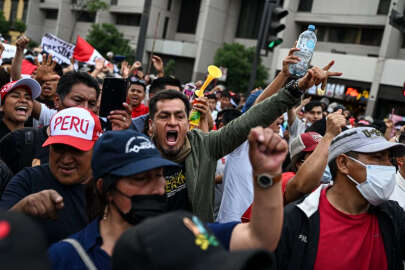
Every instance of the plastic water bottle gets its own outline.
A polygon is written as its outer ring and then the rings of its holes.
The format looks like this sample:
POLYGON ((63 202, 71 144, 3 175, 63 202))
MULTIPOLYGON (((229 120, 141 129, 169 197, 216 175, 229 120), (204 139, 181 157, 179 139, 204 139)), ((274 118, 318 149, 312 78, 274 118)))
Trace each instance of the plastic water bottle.
POLYGON ((301 51, 294 52, 294 55, 300 57, 301 61, 295 64, 289 64, 289 70, 290 74, 299 77, 301 77, 305 75, 307 71, 309 63, 311 59, 316 45, 317 39, 315 32, 315 25, 309 25, 307 30, 300 34, 298 41, 297 46, 301 51))

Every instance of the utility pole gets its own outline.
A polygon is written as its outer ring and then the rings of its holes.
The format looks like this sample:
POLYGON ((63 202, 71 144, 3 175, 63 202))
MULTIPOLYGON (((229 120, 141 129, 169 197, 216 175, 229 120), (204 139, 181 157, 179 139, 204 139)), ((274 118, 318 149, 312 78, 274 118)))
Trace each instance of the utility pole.
POLYGON ((144 51, 145 44, 147 31, 150 13, 151 7, 151 0, 145 0, 144 3, 144 7, 141 19, 140 25, 140 29, 138 39, 136 52, 135 59, 142 62, 144 51))
POLYGON ((270 2, 275 3, 278 1, 276 0, 266 0, 265 3, 263 11, 259 30, 256 48, 256 51, 251 70, 250 78, 249 83, 249 87, 248 91, 251 91, 253 88, 256 80, 257 66, 261 51, 264 37, 264 30, 268 17, 270 6, 270 2))
POLYGON ((279 22, 282 18, 288 15, 288 11, 283 9, 279 5, 279 0, 266 0, 263 11, 258 37, 256 48, 256 51, 252 67, 249 84, 249 90, 253 89, 256 79, 257 67, 261 54, 261 50, 264 49, 266 50, 266 57, 269 51, 273 51, 275 47, 279 45, 284 41, 276 35, 285 29, 285 25, 279 22))

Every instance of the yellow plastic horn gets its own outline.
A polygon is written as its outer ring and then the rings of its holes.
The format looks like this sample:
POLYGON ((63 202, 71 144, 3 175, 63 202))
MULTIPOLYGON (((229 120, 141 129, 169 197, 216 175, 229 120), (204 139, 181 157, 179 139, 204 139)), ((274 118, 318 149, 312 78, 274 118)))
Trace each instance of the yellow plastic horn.
POLYGON ((327 91, 320 88, 317 88, 317 94, 320 96, 324 96, 325 95, 325 91, 327 91))
POLYGON ((222 77, 222 73, 220 69, 214 65, 210 65, 208 68, 208 75, 204 83, 200 89, 195 92, 195 93, 197 96, 198 97, 202 97, 204 96, 204 92, 206 88, 214 78, 215 79, 222 77))

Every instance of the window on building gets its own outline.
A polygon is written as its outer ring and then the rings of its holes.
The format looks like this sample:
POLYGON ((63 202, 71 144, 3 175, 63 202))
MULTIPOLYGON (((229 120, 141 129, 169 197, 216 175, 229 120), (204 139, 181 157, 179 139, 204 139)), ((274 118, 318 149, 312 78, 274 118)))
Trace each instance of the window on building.
POLYGON ((359 32, 357 28, 341 27, 329 27, 329 36, 328 41, 330 42, 343 43, 352 43, 356 44, 359 39, 359 32))
POLYGON ((360 44, 365 45, 376 46, 380 46, 382 41, 383 35, 384 30, 381 27, 380 29, 376 28, 362 28, 361 31, 361 35, 360 44))
POLYGON ((180 14, 177 28, 177 32, 182 33, 195 34, 199 15, 201 0, 182 0, 181 3, 180 14))
POLYGON ((25 22, 26 22, 27 13, 28 9, 28 0, 24 0, 23 15, 22 21, 25 22))
POLYGON ((110 3, 112 5, 118 5, 118 0, 111 0, 110 3))
POLYGON ((16 0, 12 0, 11 3, 11 7, 10 20, 9 18, 10 23, 12 23, 16 21, 17 19, 18 3, 20 1, 16 0))
POLYGON ((264 0, 258 0, 256 1, 241 1, 241 7, 239 17, 238 25, 236 35, 237 38, 257 39, 260 26, 261 19, 264 7, 264 0))
POLYGON ((313 3, 313 0, 300 0, 298 8, 298 11, 303 12, 311 12, 313 3))
MULTIPOLYGON (((320 25, 316 25, 316 33, 318 41, 325 42, 343 43, 352 44, 366 45, 371 46, 380 46, 383 36, 384 28, 375 28, 360 26, 352 27, 340 26, 320 25)), ((300 33, 307 30, 308 24, 302 24, 300 33)))
POLYGON ((165 17, 163 32, 162 38, 165 39, 166 39, 167 35, 168 26, 169 22, 169 17, 165 17))
POLYGON ((118 13, 120 14, 116 14, 116 24, 119 25, 138 26, 140 25, 141 18, 141 14, 139 13, 118 13))
POLYGON ((56 9, 49 9, 45 10, 45 19, 47 19, 56 20, 58 16, 58 10, 56 9))
POLYGON ((172 0, 168 0, 167 5, 167 11, 170 11, 171 9, 172 4, 172 0))
POLYGON ((405 48, 405 36, 403 33, 402 38, 402 43, 401 48, 405 48))
POLYGON ((78 11, 78 15, 77 20, 79 22, 87 22, 91 23, 95 22, 96 13, 92 13, 85 11, 78 11))
POLYGON ((379 3, 378 7, 377 14, 383 15, 387 15, 389 12, 390 4, 391 0, 380 0, 379 3))

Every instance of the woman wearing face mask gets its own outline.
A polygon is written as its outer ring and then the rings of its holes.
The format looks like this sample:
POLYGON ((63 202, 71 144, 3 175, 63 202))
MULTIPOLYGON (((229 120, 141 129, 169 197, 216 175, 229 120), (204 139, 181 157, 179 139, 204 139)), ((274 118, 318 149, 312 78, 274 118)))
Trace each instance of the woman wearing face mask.
POLYGON ((86 228, 66 239, 51 246, 49 250, 49 256, 52 263, 52 269, 92 269, 90 265, 94 265, 98 269, 111 269, 111 255, 116 242, 123 232, 147 218, 166 212, 167 203, 165 192, 165 179, 163 175, 163 167, 177 166, 177 164, 162 158, 159 152, 146 136, 131 130, 124 131, 112 131, 104 133, 95 145, 92 162, 93 180, 89 185, 88 194, 89 216, 95 219, 86 228), (72 243, 72 239, 77 242, 72 243))

